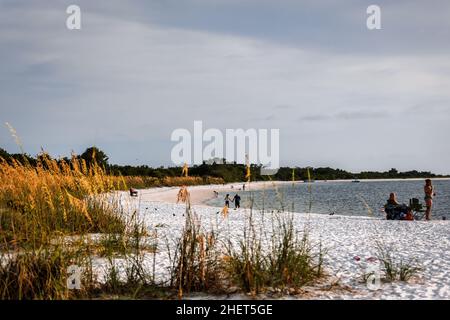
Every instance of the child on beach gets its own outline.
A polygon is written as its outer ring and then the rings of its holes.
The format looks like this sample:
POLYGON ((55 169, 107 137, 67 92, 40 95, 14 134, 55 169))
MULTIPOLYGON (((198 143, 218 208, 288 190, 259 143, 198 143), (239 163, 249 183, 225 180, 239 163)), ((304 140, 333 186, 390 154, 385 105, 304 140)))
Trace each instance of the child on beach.
POLYGON ((426 220, 430 220, 431 218, 431 213, 433 202, 433 198, 436 194, 434 191, 434 187, 433 187, 431 179, 426 179, 425 182, 424 190, 425 196, 426 209, 425 218, 426 220))
POLYGON ((230 206, 230 201, 232 201, 234 200, 231 200, 229 194, 226 194, 224 201, 225 199, 225 206, 229 208, 230 206))

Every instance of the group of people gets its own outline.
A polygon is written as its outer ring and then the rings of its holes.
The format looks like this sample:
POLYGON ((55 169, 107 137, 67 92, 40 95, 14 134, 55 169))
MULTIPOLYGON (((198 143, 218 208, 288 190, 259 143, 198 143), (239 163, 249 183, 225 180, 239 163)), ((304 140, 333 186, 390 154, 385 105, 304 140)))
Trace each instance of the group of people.
MULTIPOLYGON (((236 193, 232 199, 230 195, 231 194, 226 194, 225 199, 224 197, 225 206, 230 209, 230 205, 231 201, 235 206, 235 210, 240 208, 241 197, 236 193)), ((215 198, 218 198, 219 194, 220 193, 215 190, 213 191, 215 198)), ((245 183, 239 190, 245 191, 245 183)), ((231 189, 234 189, 233 185, 232 187, 231 185, 231 189)))
MULTIPOLYGON (((397 196, 395 193, 391 193, 385 207, 386 217, 389 220, 414 220, 414 217, 412 213, 413 209, 405 204, 400 204, 397 200, 397 196)), ((430 221, 433 203, 433 199, 436 195, 431 179, 425 179, 424 192, 425 196, 424 198, 426 207, 425 214, 425 219, 430 221)))
POLYGON ((226 194, 225 199, 224 197, 225 205, 225 206, 229 208, 230 206, 230 202, 233 202, 235 206, 235 210, 241 207, 240 206, 241 197, 237 194, 236 193, 232 199, 229 194, 226 194))

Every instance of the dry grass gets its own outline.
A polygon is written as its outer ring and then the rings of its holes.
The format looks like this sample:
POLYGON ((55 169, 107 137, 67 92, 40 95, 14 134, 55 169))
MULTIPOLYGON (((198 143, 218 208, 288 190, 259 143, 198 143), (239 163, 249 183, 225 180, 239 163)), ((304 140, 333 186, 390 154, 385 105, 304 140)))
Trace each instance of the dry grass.
POLYGON ((407 282, 408 281, 422 271, 424 270, 415 259, 403 259, 393 248, 389 248, 385 247, 382 243, 378 243, 378 259, 381 264, 381 270, 384 274, 384 280, 388 282, 393 282, 398 280, 407 282))
POLYGON ((141 189, 155 187, 161 186, 162 185, 160 179, 153 177, 131 176, 114 176, 116 177, 111 177, 115 182, 117 184, 121 182, 119 181, 124 181, 126 185, 134 188, 141 189))
POLYGON ((128 186, 139 189, 168 186, 168 187, 177 186, 189 186, 211 184, 223 184, 224 182, 223 178, 209 177, 167 177, 161 178, 153 177, 131 176, 125 176, 121 177, 118 176, 114 177, 110 177, 115 184, 119 184, 123 181, 128 186))
POLYGON ((191 186, 195 185, 212 184, 223 184, 224 182, 223 178, 207 177, 165 177, 162 181, 162 185, 167 186, 191 186))
POLYGON ((187 189, 184 186, 180 191, 184 190, 184 194, 188 196, 182 199, 186 204, 186 215, 185 226, 181 235, 176 241, 174 250, 169 250, 170 259, 172 264, 171 271, 171 282, 170 286, 176 290, 180 299, 185 295, 193 291, 197 292, 220 291, 222 288, 221 277, 222 273, 222 266, 219 257, 219 249, 217 245, 217 236, 215 230, 206 231, 201 227, 201 222, 196 214, 192 212, 187 189))
MULTIPOLYGON (((155 183, 173 186, 185 186, 208 183, 221 183, 221 179, 193 177, 175 177, 159 180, 155 178, 109 176, 105 170, 94 162, 91 166, 74 155, 69 162, 52 160, 45 154, 41 154, 35 167, 25 162, 0 160, 0 260, 0 299, 68 299, 97 297, 102 294, 115 294, 142 297, 162 294, 161 286, 155 285, 155 268, 153 259, 153 270, 144 264, 144 256, 150 254, 155 258, 158 244, 149 244, 147 230, 138 220, 136 212, 130 216, 115 198, 117 191, 155 183), (104 283, 98 282, 93 271, 92 260, 95 256, 112 261, 104 283), (71 290, 67 288, 68 267, 75 264, 82 269, 82 290, 71 290), (126 262, 125 278, 120 278, 114 262, 117 257, 126 262)), ((179 297, 194 291, 219 291, 228 285, 236 285, 246 292, 257 292, 267 286, 282 287, 298 287, 313 281, 322 274, 322 251, 314 252, 306 235, 299 237, 292 223, 292 217, 280 221, 272 231, 273 239, 268 251, 262 249, 261 240, 268 235, 254 230, 259 227, 249 216, 243 239, 235 246, 231 242, 219 244, 216 230, 204 230, 198 218, 191 210, 187 188, 183 187, 179 199, 186 204, 186 225, 171 254, 171 284, 162 290, 177 291, 179 297)))
POLYGON ((85 161, 73 156, 70 162, 52 160, 45 154, 40 154, 37 166, 32 166, 25 162, 0 160, 0 245, 0 299, 66 299, 88 296, 88 292, 96 283, 92 275, 91 258, 98 251, 108 251, 108 248, 98 248, 102 243, 93 244, 89 237, 91 233, 118 234, 125 239, 130 232, 128 223, 117 201, 111 201, 111 195, 114 191, 126 188, 126 182, 121 178, 108 176, 102 168, 94 163, 89 168, 85 161), (66 284, 68 266, 75 264, 83 268, 83 290, 68 290, 66 284))
POLYGON ((325 251, 320 243, 316 246, 312 244, 307 229, 300 233, 294 228, 293 216, 287 213, 283 213, 278 217, 271 216, 272 231, 265 230, 253 220, 251 213, 244 231, 243 238, 239 240, 237 248, 230 240, 227 246, 227 253, 225 261, 225 267, 233 283, 245 291, 254 294, 265 291, 268 287, 281 289, 288 288, 298 289, 305 285, 311 284, 323 276, 324 260, 325 251), (264 239, 271 239, 269 244, 264 245, 264 239))
MULTIPOLYGON (((8 160, 0 159, 0 244, 0 299, 59 299, 88 298, 102 293, 139 294, 161 289, 154 285, 154 272, 144 269, 143 258, 144 253, 155 253, 155 247, 149 248, 147 231, 142 224, 136 220, 136 214, 130 215, 125 212, 115 195, 121 190, 127 190, 128 186, 137 187, 188 185, 211 183, 222 183, 222 179, 193 177, 177 177, 160 179, 149 177, 125 177, 108 175, 104 168, 94 163, 89 166, 85 161, 74 155, 70 161, 57 161, 42 153, 38 158, 37 166, 32 166, 26 161, 8 160), (113 261, 117 258, 125 259, 130 267, 126 271, 126 279, 116 285, 114 269, 109 270, 106 283, 100 283, 95 279, 91 261, 95 255, 113 261), (74 264, 83 269, 82 290, 68 290, 66 282, 68 277, 67 268, 74 264), (101 234, 95 238, 93 234, 101 234)), ((186 263, 181 272, 189 275, 184 286, 193 286, 198 288, 198 282, 191 277, 198 271, 198 280, 203 281, 206 267, 202 262, 191 271, 186 263)), ((183 247, 183 251, 187 250, 192 253, 203 255, 209 242, 203 235, 195 233, 195 239, 186 238, 182 241, 195 241, 195 248, 183 247)), ((185 235, 196 230, 194 225, 185 235)))
MULTIPOLYGON (((324 275, 324 256, 326 252, 320 243, 316 245, 311 242, 308 230, 298 231, 294 226, 294 216, 290 213, 284 212, 277 215, 271 215, 269 221, 272 226, 272 230, 266 230, 265 217, 261 216, 262 221, 255 221, 252 209, 246 219, 242 237, 235 242, 231 239, 221 238, 212 226, 208 232, 202 226, 201 221, 191 209, 188 196, 186 200, 186 223, 181 236, 176 241, 174 251, 168 250, 172 260, 171 277, 171 287, 177 290, 179 299, 190 292, 226 292, 227 287, 236 287, 247 293, 257 294, 265 291, 269 288, 292 289, 298 289, 306 285, 313 284, 324 275)), ((223 212, 225 220, 227 215, 227 206, 223 212)), ((179 190, 188 192, 186 188, 179 190)))
POLYGON ((105 201, 106 194, 112 191, 126 188, 125 182, 108 176, 101 167, 94 165, 88 168, 84 160, 79 160, 74 156, 70 163, 51 160, 44 154, 39 159, 37 167, 15 161, 8 163, 0 158, 0 207, 2 211, 0 218, 0 237, 3 246, 8 248, 23 244, 38 246, 48 243, 56 234, 74 234, 100 232, 123 232, 125 226, 118 210, 113 203, 105 201))

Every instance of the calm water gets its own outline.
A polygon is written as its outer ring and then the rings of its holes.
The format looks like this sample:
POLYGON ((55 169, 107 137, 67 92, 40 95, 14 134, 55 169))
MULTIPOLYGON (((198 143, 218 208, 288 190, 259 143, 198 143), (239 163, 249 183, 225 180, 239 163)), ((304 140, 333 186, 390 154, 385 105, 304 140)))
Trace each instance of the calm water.
MULTIPOLYGON (((372 210, 374 216, 385 216, 380 210, 386 202, 390 192, 396 192, 399 202, 408 204, 410 198, 418 198, 424 205, 423 180, 404 180, 402 181, 362 181, 358 183, 348 182, 323 182, 287 184, 278 187, 278 193, 268 182, 266 190, 239 191, 229 192, 231 196, 238 192, 242 199, 241 206, 248 208, 250 204, 250 199, 254 198, 254 208, 270 210, 292 210, 296 212, 310 212, 328 214, 332 212, 345 215, 368 215, 368 206, 372 210)), ((440 219, 444 216, 450 220, 450 180, 434 180, 433 184, 437 195, 434 200, 433 218, 440 219)), ((216 206, 223 206, 226 192, 219 194, 218 198, 211 200, 208 204, 216 206)))

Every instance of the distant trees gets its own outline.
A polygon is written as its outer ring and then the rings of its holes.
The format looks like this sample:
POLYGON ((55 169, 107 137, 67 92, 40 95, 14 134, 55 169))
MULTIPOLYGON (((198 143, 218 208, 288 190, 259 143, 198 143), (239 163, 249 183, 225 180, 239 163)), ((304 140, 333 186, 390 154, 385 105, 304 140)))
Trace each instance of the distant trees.
POLYGON ((102 167, 107 168, 108 166, 109 157, 106 154, 106 153, 94 146, 94 147, 87 148, 81 155, 80 158, 85 160, 88 166, 89 166, 95 162, 102 167))
POLYGON ((4 159, 6 159, 10 157, 9 153, 5 150, 1 148, 0 149, 0 157, 4 159))
POLYGON ((0 157, 7 161, 7 162, 11 163, 13 159, 17 160, 18 161, 25 162, 31 165, 35 165, 36 163, 36 159, 31 156, 27 154, 17 153, 19 154, 11 154, 2 148, 0 148, 0 157))
POLYGON ((396 177, 398 174, 398 170, 394 168, 393 168, 389 170, 387 174, 391 177, 396 177))
MULTIPOLYGON (((120 165, 109 165, 109 158, 105 152, 94 146, 86 149, 78 158, 84 159, 88 166, 95 162, 106 169, 109 174, 115 175, 153 177, 160 179, 167 177, 179 177, 182 171, 182 167, 162 167, 154 168, 144 165, 140 166, 120 165)), ((427 178, 440 177, 428 171, 420 172, 416 170, 404 172, 400 172, 394 168, 384 172, 369 171, 357 173, 352 173, 344 170, 327 167, 314 168, 310 167, 309 169, 312 180, 364 179, 412 178, 427 178)), ((189 168, 189 176, 222 178, 226 182, 241 182, 245 181, 246 166, 243 164, 237 164, 234 162, 228 162, 224 159, 215 159, 212 161, 206 161, 200 165, 195 165, 189 168)), ((260 175, 261 165, 251 164, 251 181, 266 181, 270 179, 284 181, 291 181, 293 176, 296 181, 308 180, 308 169, 297 167, 281 167, 274 176, 260 175)), ((14 159, 22 162, 25 161, 31 165, 36 165, 38 159, 43 159, 43 157, 51 157, 46 153, 42 153, 35 158, 25 154, 10 154, 5 150, 0 147, 0 156, 7 161, 14 159)), ((71 161, 67 158, 64 158, 58 161, 71 161)))

